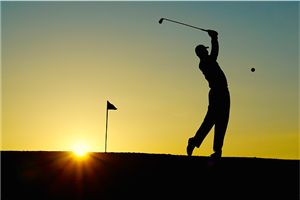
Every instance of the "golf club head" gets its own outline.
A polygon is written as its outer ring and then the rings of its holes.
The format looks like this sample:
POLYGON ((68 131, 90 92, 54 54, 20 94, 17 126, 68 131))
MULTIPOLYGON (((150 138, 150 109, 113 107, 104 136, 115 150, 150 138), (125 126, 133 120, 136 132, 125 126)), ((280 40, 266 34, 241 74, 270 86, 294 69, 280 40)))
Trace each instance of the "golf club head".
POLYGON ((159 20, 159 24, 161 24, 162 23, 164 18, 162 18, 159 20))

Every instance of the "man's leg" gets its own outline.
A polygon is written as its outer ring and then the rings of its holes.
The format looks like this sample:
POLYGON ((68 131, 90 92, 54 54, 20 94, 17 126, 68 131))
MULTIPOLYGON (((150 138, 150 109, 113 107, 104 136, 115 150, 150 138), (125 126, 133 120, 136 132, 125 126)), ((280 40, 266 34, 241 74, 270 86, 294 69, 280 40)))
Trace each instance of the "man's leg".
POLYGON ((195 147, 199 148, 204 139, 207 135, 211 129, 215 122, 215 116, 214 109, 210 106, 209 105, 208 110, 203 122, 198 130, 195 135, 195 136, 189 139, 187 149, 187 154, 190 156, 192 153, 195 147))
POLYGON ((212 128, 215 123, 215 116, 214 112, 212 108, 208 108, 208 111, 205 117, 203 122, 200 127, 196 133, 194 137, 195 141, 195 144, 198 149, 209 132, 212 128))
POLYGON ((215 153, 211 156, 221 157, 222 153, 222 149, 225 135, 226 132, 229 119, 230 107, 230 101, 229 92, 227 97, 227 95, 223 98, 224 102, 222 102, 222 107, 219 108, 215 125, 214 144, 213 149, 215 153))

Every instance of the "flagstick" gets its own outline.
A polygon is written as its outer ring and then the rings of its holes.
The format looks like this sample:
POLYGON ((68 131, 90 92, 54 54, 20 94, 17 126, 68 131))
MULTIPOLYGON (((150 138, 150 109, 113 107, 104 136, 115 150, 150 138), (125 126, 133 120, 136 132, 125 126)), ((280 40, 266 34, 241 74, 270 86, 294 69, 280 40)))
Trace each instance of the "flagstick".
POLYGON ((107 107, 106 120, 106 130, 105 143, 105 152, 106 154, 107 142, 107 134, 108 120, 108 109, 107 107))

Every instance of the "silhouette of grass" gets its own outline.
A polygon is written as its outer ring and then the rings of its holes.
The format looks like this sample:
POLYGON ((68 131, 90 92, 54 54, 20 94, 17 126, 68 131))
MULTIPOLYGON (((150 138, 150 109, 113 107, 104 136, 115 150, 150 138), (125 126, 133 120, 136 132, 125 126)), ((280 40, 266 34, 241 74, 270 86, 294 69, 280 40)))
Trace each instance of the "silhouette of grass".
POLYGON ((72 152, 18 151, 1 151, 2 165, 2 199, 106 199, 179 199, 183 198, 212 199, 236 198, 241 199, 299 199, 299 160, 282 160, 276 159, 225 157, 218 160, 212 160, 208 157, 172 155, 166 154, 130 153, 90 153, 84 158, 75 157, 72 152))

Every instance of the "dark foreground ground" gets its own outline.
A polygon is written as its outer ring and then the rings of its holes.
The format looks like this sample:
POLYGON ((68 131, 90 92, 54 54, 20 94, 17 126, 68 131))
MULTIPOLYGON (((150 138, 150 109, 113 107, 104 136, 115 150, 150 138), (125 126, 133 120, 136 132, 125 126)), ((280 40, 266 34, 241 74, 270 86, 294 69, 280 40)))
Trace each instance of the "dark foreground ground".
POLYGON ((124 153, 91 153, 83 159, 79 159, 70 152, 23 152, 1 151, 1 169, 2 199, 26 199, 30 200, 82 199, 90 200, 95 199, 219 199, 299 199, 299 160, 285 160, 250 158, 222 158, 218 161, 213 161, 207 157, 194 157, 154 154, 124 153))

